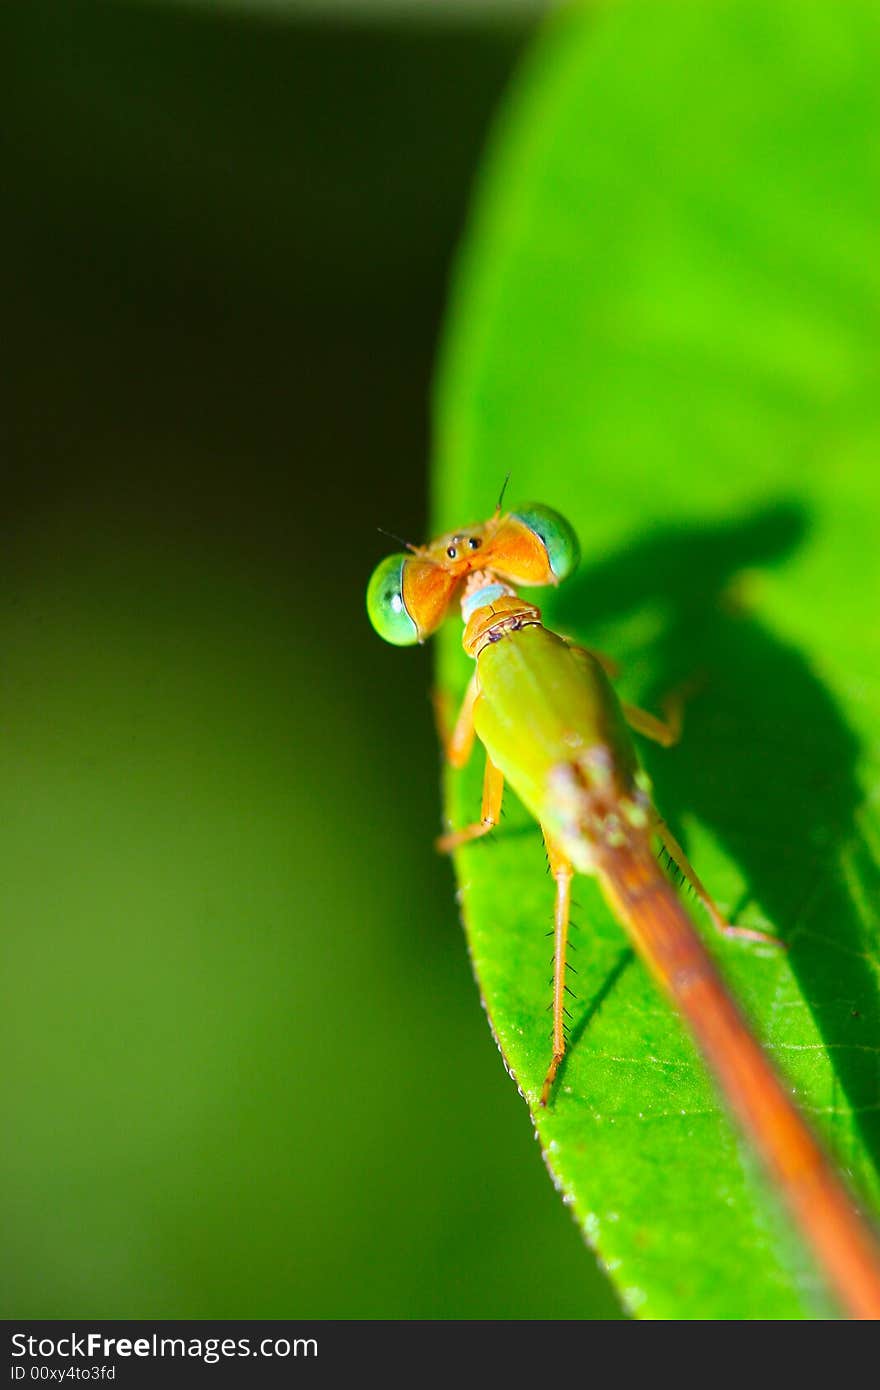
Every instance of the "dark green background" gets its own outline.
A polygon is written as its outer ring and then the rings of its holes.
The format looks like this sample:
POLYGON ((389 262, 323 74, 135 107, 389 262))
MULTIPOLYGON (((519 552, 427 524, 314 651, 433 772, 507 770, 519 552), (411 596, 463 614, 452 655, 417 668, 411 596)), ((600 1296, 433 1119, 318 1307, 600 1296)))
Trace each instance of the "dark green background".
POLYGON ((448 867, 431 852, 440 813, 428 653, 387 649, 366 626, 362 594, 371 567, 389 547, 376 526, 422 538, 429 443, 427 394, 447 272, 488 120, 528 31, 519 27, 293 23, 152 7, 25 3, 2 7, 3 430, 0 565, 0 907, 2 911, 3 1317, 568 1317, 612 1315, 615 1307, 545 1173, 523 1108, 492 1044, 469 968, 448 867))

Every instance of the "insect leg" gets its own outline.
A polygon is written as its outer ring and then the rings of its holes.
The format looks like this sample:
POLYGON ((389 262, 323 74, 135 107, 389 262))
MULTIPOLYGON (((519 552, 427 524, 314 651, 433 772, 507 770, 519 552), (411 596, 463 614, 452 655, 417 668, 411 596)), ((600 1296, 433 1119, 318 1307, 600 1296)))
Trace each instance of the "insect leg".
POLYGON ((446 701, 442 693, 435 692, 433 700, 436 728, 446 759, 454 768, 462 768, 468 763, 471 754, 475 735, 474 728, 474 706, 480 690, 476 671, 475 670, 468 685, 455 725, 450 732, 447 726, 446 717, 446 701))
POLYGON ((570 917, 572 868, 570 861, 558 850, 544 829, 544 838, 551 872, 556 885, 556 895, 554 921, 554 966, 552 1058, 543 1086, 540 1104, 546 1106, 560 1064, 565 1052, 564 1018, 566 958, 566 951, 570 917))
POLYGON ((672 860, 689 884, 709 915, 715 928, 724 935, 758 942, 784 948, 785 943, 775 936, 756 929, 735 926, 728 923, 697 875, 680 845, 675 838, 666 822, 658 817, 653 829, 672 860))
POLYGON ((638 707, 627 703, 622 703, 622 710, 627 721, 634 730, 664 747, 671 747, 680 740, 683 718, 683 698, 679 692, 673 692, 664 700, 663 709, 665 718, 661 719, 638 707))
POLYGON ((623 703, 622 708, 627 721, 634 730, 665 747, 670 747, 677 743, 681 736, 685 703, 705 686, 707 678, 705 672, 699 671, 670 691, 662 701, 663 719, 659 718, 635 706, 623 703))
MULTIPOLYGON (((683 688, 672 691, 662 704, 665 718, 661 719, 634 705, 622 703, 623 712, 627 721, 633 729, 665 747, 673 746, 679 740, 681 733, 685 692, 683 688)), ((568 642, 573 655, 581 659, 586 658, 597 663, 609 678, 614 679, 619 675, 620 667, 614 659, 601 652, 568 642)))
POLYGON ((497 824, 500 817, 503 796, 504 780, 503 774, 491 761, 487 754, 484 776, 481 815, 481 819, 459 830, 450 832, 440 837, 436 842, 437 849, 441 852, 449 852, 462 844, 481 837, 490 832, 497 824))

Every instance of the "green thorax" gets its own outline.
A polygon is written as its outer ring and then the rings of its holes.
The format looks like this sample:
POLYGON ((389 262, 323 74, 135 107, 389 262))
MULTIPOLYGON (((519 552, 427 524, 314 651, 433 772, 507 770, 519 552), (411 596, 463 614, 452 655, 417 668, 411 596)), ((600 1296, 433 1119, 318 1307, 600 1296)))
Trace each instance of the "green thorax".
POLYGON ((553 833, 559 819, 554 789, 559 783, 558 770, 567 765, 576 768, 579 781, 611 803, 634 793, 638 768, 635 753, 617 697, 597 660, 580 648, 574 648, 541 625, 531 625, 507 633, 481 650, 477 664, 481 692, 475 707, 475 728, 491 759, 534 816, 553 833))

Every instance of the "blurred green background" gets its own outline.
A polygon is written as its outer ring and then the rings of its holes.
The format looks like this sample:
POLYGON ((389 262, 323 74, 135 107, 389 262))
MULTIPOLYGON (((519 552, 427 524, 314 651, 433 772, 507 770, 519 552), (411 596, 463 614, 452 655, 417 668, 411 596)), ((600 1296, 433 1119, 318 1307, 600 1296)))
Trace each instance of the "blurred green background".
POLYGON ((488 1034, 459 925, 451 872, 430 847, 441 820, 428 653, 391 651, 367 627, 362 596, 371 567, 389 547, 377 525, 419 540, 425 531, 428 387, 448 271, 488 121, 536 16, 523 5, 439 25, 428 11, 368 22, 303 13, 28 1, 2 7, 3 347, 0 688, 3 1117, 3 1317, 614 1317, 617 1307, 548 1180, 521 1103, 488 1034))

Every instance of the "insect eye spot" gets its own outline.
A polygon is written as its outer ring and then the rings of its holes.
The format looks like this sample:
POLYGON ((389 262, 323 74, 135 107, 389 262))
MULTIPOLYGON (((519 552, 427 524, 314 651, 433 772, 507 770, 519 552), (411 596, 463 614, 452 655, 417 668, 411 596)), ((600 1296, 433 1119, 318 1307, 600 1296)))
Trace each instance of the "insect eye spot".
POLYGON ((449 546, 447 549, 447 554, 449 558, 453 560, 457 558, 457 550, 455 546, 449 546))
POLYGON ((470 550, 475 550, 479 548, 481 544, 480 538, 475 537, 471 537, 468 542, 470 550))

